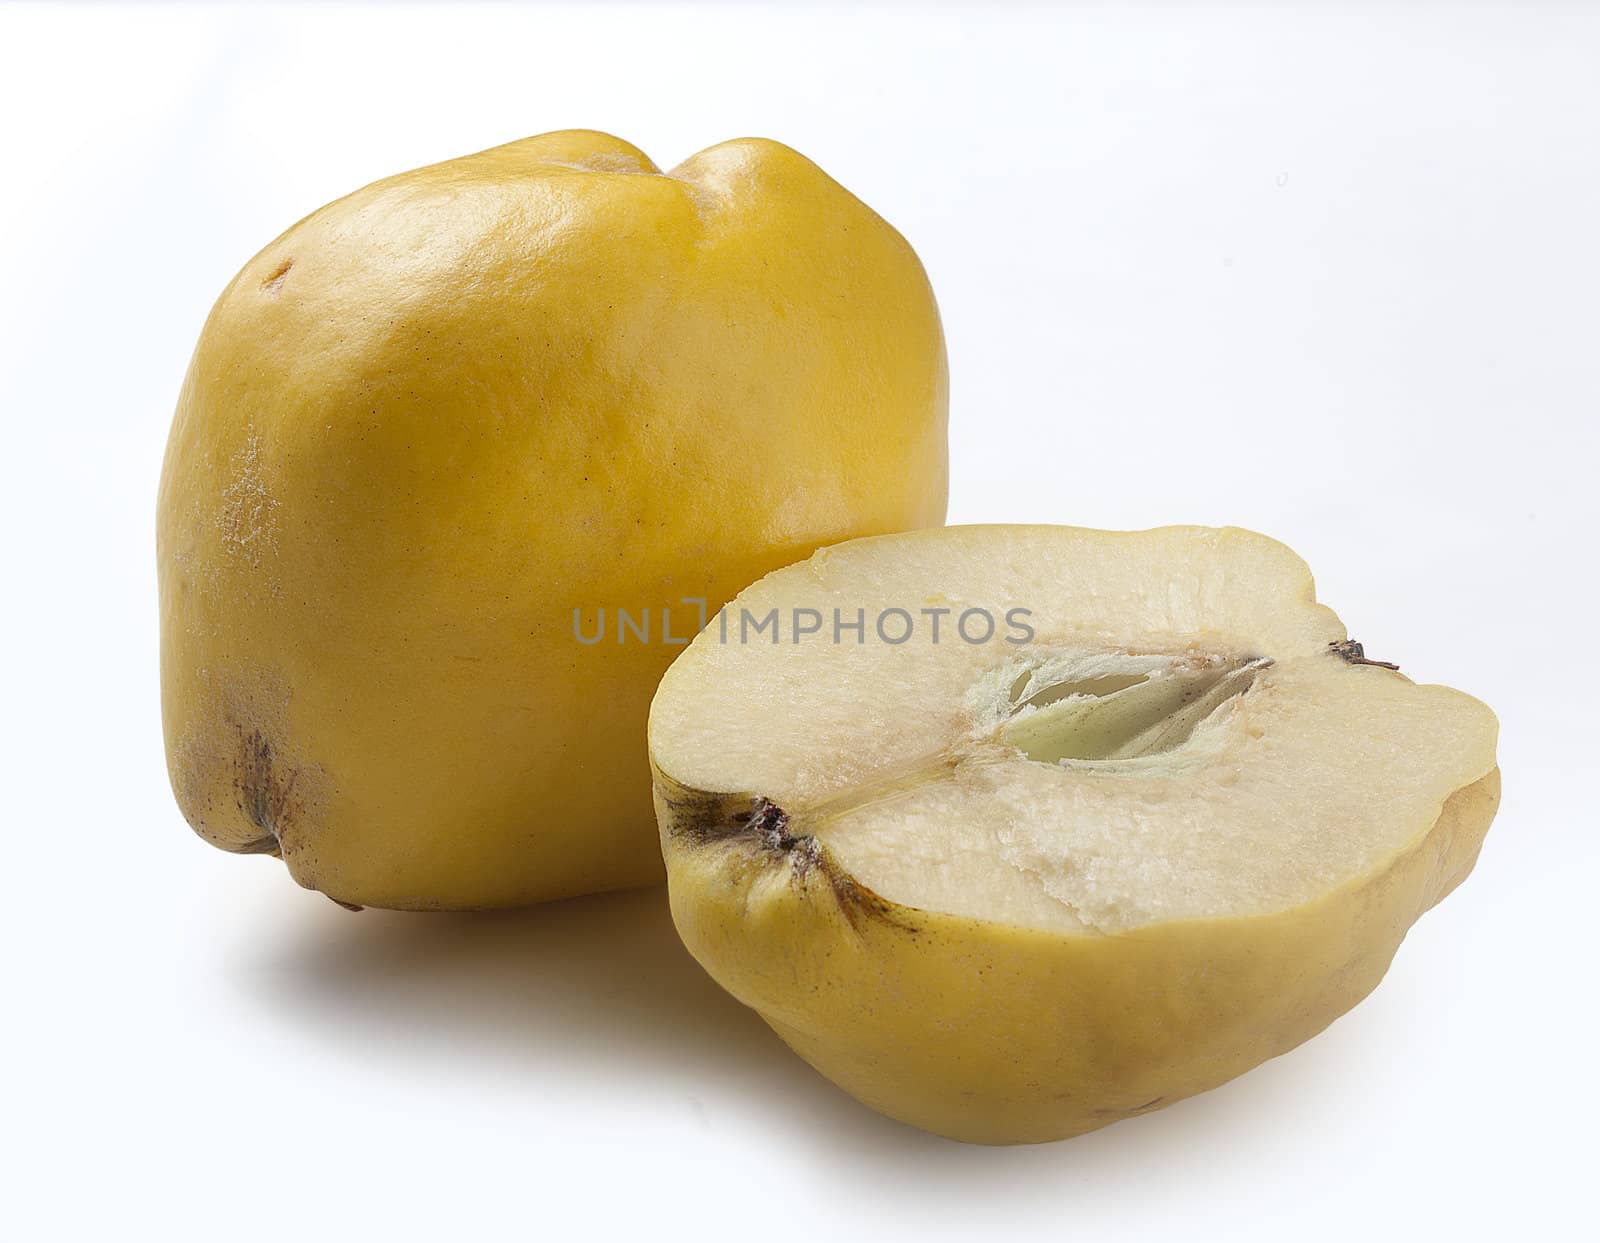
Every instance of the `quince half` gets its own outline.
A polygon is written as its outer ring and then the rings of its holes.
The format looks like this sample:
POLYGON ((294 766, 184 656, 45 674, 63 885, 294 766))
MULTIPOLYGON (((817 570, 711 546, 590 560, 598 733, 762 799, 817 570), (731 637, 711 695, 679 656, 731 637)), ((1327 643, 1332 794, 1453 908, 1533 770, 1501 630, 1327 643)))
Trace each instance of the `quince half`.
POLYGON ((1179 528, 1126 534, 1051 527, 970 527, 853 541, 771 574, 741 594, 668 671, 652 706, 650 744, 673 916, 687 947, 715 978, 820 1071, 873 1108, 927 1130, 978 1143, 1036 1142, 1075 1135, 1212 1088, 1314 1035, 1377 986, 1407 929, 1470 871, 1499 799, 1495 716, 1479 701, 1446 687, 1418 685, 1367 655, 1315 596, 1307 566, 1281 544, 1243 530, 1179 528))

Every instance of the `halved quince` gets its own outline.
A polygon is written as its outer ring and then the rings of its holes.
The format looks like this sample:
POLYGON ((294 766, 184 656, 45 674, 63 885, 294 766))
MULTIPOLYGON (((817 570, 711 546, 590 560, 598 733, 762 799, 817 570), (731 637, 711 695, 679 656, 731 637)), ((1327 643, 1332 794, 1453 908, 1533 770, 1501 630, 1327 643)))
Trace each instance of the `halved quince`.
POLYGON ((765 577, 738 597, 670 668, 652 704, 649 741, 675 923, 695 958, 817 1069, 876 1110, 939 1134, 990 1144, 1066 1138, 1212 1088, 1317 1033, 1376 986, 1409 926, 1469 872, 1499 799, 1495 716, 1479 701, 1448 688, 1418 685, 1366 654, 1315 596, 1308 568, 1285 546, 1245 530, 1176 528, 1126 534, 1052 527, 964 527, 849 541, 765 577))

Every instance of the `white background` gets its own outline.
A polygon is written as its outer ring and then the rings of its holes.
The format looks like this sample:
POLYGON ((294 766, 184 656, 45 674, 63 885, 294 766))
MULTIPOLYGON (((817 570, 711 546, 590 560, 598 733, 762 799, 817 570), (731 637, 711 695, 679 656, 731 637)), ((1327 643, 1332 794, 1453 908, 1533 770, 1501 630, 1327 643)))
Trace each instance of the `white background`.
POLYGON ((6 588, 3 1075, 0 1232, 17 1239, 124 1236, 142 1224, 166 1239, 574 1236, 1292 1239, 1566 1233, 1592 1217, 1595 1019, 1596 456, 1600 390, 1600 7, 1323 5, 814 10, 712 8, 215 10, 0 9, 0 384, 6 588), (1213 1094, 1063 1145, 992 1151, 936 1140, 875 1116, 814 1075, 686 959, 656 891, 488 917, 351 915, 292 885, 275 861, 224 856, 190 834, 166 790, 158 714, 152 504, 167 419, 209 302, 256 248, 318 204, 379 176, 550 128, 609 128, 670 163, 727 136, 764 133, 801 148, 895 223, 922 253, 946 314, 952 372, 952 520, 1040 520, 1115 527, 1230 522, 1266 530, 1302 552, 1355 635, 1416 677, 1476 692, 1501 713, 1506 802, 1473 879, 1415 929, 1378 993, 1318 1039, 1213 1094))

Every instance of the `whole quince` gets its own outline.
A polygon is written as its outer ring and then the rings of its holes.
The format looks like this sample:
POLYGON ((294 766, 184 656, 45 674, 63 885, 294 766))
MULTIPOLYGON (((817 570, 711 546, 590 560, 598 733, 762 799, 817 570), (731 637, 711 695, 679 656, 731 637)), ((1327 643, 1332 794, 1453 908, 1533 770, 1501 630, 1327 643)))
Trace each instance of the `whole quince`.
POLYGON ((800 154, 768 140, 721 143, 664 174, 635 146, 594 131, 550 133, 381 181, 317 211, 258 253, 226 288, 207 321, 179 398, 160 487, 158 532, 164 721, 171 781, 185 817, 206 840, 231 851, 280 855, 297 881, 346 904, 406 908, 496 907, 653 882, 660 878, 644 727, 656 681, 704 617, 761 574, 844 538, 941 524, 946 507, 946 362, 937 308, 919 259, 895 230, 800 154))

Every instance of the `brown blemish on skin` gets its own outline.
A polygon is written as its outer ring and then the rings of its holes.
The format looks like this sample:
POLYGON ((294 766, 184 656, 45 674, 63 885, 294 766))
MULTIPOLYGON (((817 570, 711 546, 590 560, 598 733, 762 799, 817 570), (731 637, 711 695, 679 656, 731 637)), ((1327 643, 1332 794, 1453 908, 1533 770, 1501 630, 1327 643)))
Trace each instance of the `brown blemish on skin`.
POLYGON ((1399 666, 1393 663, 1369 659, 1365 655, 1363 645, 1356 640, 1348 640, 1330 642, 1329 647, 1331 651, 1349 664, 1377 667, 1399 672, 1399 666))
POLYGON ((241 731, 239 751, 235 760, 234 785, 236 804, 249 822, 262 832, 262 836, 245 844, 240 853, 277 853, 281 851, 284 830, 303 808, 295 799, 295 788, 300 775, 298 766, 284 771, 284 765, 275 763, 273 747, 268 739, 258 731, 241 731))
POLYGON ((294 262, 293 257, 285 259, 274 269, 272 273, 261 282, 261 288, 264 293, 277 294, 294 262))
MULTIPOLYGON (((238 853, 264 853, 282 857, 285 836, 306 816, 305 788, 316 784, 314 776, 302 781, 304 769, 297 765, 287 765, 276 755, 271 742, 260 730, 248 730, 239 727, 239 747, 235 758, 233 783, 236 805, 251 825, 263 832, 261 836, 233 849, 238 853)), ((346 910, 360 912, 364 907, 327 894, 330 900, 346 910)))
POLYGON ((169 769, 178 805, 188 823, 210 844, 234 853, 282 856, 300 851, 323 829, 332 784, 323 768, 290 743, 295 733, 287 715, 289 695, 282 679, 270 671, 247 669, 223 679, 202 668, 186 689, 183 726, 169 745, 169 769))

